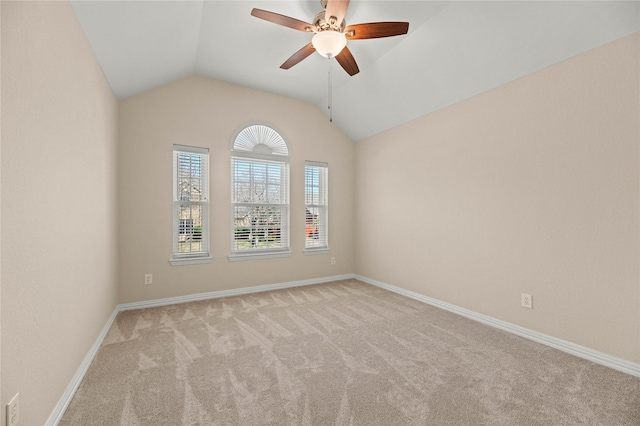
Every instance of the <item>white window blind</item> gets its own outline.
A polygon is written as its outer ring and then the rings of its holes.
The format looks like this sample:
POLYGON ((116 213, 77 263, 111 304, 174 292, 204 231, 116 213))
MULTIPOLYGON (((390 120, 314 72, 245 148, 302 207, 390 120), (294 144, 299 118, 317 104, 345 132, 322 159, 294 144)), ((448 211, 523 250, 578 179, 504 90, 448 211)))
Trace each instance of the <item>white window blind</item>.
POLYGON ((209 259, 209 160, 208 149, 178 145, 174 145, 173 150, 173 261, 190 260, 201 258, 209 259))
POLYGON ((287 162, 233 156, 231 165, 232 173, 232 216, 233 220, 232 245, 232 253, 240 254, 245 253, 264 254, 288 251, 289 247, 289 170, 287 162))
POLYGON ((328 167, 326 163, 319 163, 307 161, 305 165, 305 250, 324 250, 328 249, 328 167))

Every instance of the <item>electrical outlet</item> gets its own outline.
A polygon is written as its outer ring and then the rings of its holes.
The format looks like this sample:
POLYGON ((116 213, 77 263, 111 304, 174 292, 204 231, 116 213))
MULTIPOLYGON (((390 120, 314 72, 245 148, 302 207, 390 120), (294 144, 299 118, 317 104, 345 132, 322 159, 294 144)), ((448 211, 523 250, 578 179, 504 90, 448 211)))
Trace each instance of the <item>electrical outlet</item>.
POLYGON ((532 309, 532 295, 523 293, 521 295, 521 303, 522 307, 529 308, 527 309, 532 309))
POLYGON ((335 265, 336 263, 336 258, 334 257, 333 256, 330 260, 331 265, 335 265))
POLYGON ((152 274, 145 274, 144 277, 144 284, 146 285, 148 285, 152 284, 153 280, 152 278, 152 274))
POLYGON ((14 426, 18 425, 19 419, 19 393, 17 393, 6 406, 6 426, 14 426))

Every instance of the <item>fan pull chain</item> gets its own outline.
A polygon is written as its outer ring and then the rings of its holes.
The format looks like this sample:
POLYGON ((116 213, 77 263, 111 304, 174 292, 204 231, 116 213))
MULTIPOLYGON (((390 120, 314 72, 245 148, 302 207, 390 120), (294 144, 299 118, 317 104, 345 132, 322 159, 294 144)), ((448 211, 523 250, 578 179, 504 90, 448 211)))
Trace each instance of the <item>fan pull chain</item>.
POLYGON ((329 58, 329 62, 328 81, 328 108, 329 112, 330 122, 332 122, 332 63, 331 58, 329 58))

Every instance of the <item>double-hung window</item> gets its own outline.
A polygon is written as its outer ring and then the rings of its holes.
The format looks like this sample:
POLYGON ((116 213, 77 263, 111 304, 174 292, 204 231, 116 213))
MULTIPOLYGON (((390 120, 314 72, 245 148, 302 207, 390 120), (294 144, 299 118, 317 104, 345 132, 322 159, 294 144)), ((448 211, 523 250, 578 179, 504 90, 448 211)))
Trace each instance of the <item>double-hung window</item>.
POLYGON ((328 167, 326 163, 320 163, 307 161, 305 164, 305 253, 309 254, 318 253, 326 253, 328 250, 328 167))
POLYGON ((231 174, 232 218, 231 247, 231 260, 287 256, 291 254, 289 250, 289 174, 288 149, 285 141, 275 130, 268 126, 258 124, 244 127, 232 141, 231 174))
POLYGON ((195 263, 205 263, 211 260, 209 253, 209 160, 208 149, 179 145, 173 145, 173 255, 171 261, 172 265, 195 263))

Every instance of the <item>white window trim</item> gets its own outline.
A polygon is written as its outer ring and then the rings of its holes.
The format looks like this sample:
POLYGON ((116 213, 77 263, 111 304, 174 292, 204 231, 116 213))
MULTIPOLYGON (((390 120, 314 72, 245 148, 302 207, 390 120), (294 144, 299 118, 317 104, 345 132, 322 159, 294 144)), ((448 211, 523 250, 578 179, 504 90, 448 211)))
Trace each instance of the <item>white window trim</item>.
POLYGON ((231 156, 231 229, 230 242, 231 252, 227 259, 231 261, 240 261, 279 258, 291 256, 290 245, 291 222, 290 217, 291 213, 290 190, 289 148, 281 132, 269 124, 258 122, 254 122, 246 125, 237 130, 230 142, 231 156), (234 190, 234 161, 238 158, 244 158, 251 161, 262 161, 278 163, 283 164, 286 175, 286 225, 287 229, 286 236, 286 247, 274 249, 273 248, 245 250, 235 250, 235 208, 237 204, 233 202, 234 190), (265 126, 259 131, 265 131, 275 137, 261 140, 259 135, 255 134, 246 136, 244 130, 254 126, 265 126), (271 155, 268 150, 272 149, 271 155))
POLYGON ((254 260, 267 259, 282 258, 291 256, 292 252, 289 250, 279 252, 273 251, 261 253, 238 253, 230 254, 227 258, 231 261, 239 261, 254 260))
MULTIPOLYGON (((311 161, 305 161, 305 167, 313 167, 324 168, 327 175, 324 184, 326 186, 325 191, 328 196, 323 205, 325 210, 325 245, 318 247, 306 247, 306 243, 303 251, 304 255, 316 255, 327 254, 330 252, 329 241, 329 216, 328 189, 328 163, 311 161)), ((305 242, 306 240, 306 213, 307 205, 305 199, 305 242)), ((305 171, 305 193, 306 191, 306 169, 305 171)))
POLYGON ((209 148, 203 148, 174 144, 172 153, 173 163, 172 169, 173 177, 173 192, 172 201, 173 211, 172 218, 173 222, 172 239, 172 258, 168 261, 172 266, 176 266, 211 263, 212 259, 210 255, 210 227, 209 223, 210 211, 209 182, 210 176, 209 163, 209 148), (203 206, 202 229, 202 239, 205 250, 200 253, 187 253, 181 254, 177 252, 177 236, 179 231, 180 221, 177 215, 177 206, 185 201, 177 200, 177 175, 176 154, 180 152, 192 153, 203 155, 205 160, 204 168, 206 171, 206 178, 204 184, 204 188, 203 201, 195 202, 190 203, 203 206))

